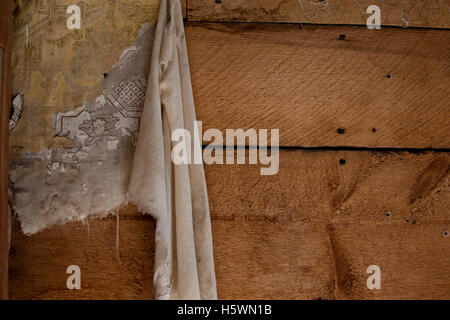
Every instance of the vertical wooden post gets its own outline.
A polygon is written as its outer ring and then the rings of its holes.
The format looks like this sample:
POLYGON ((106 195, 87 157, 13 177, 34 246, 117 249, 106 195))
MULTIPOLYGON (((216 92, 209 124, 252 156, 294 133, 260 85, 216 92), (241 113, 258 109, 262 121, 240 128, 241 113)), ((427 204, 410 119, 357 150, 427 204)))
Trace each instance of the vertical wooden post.
POLYGON ((12 26, 13 0, 0 0, 0 108, 0 200, 0 299, 8 299, 8 206, 8 158, 7 154, 8 150, 9 122, 10 94, 9 89, 10 81, 11 54, 12 26))

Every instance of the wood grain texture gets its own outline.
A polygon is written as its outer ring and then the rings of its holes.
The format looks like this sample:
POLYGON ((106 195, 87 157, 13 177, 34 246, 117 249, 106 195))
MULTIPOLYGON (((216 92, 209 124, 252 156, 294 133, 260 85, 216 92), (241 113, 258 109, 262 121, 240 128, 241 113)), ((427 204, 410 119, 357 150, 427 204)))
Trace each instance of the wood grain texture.
MULTIPOLYGON (((222 299, 416 299, 427 298, 450 299, 450 283, 448 247, 450 243, 450 237, 444 236, 444 231, 450 230, 450 199, 449 154, 432 152, 417 154, 401 152, 309 151, 280 150, 280 172, 273 176, 260 176, 258 165, 213 165, 205 167, 211 213, 218 296, 222 299), (369 291, 366 286, 366 268, 372 264, 380 265, 382 272, 382 290, 369 291), (346 159, 345 166, 340 163, 340 159, 346 159)), ((120 214, 120 250, 122 266, 118 263, 115 248, 115 233, 116 221, 114 217, 103 220, 90 220, 90 239, 88 243, 86 226, 77 222, 49 229, 30 237, 23 236, 16 221, 14 228, 13 243, 15 251, 11 256, 11 278, 10 289, 12 298, 151 298, 153 239, 154 221, 148 217, 144 218, 131 207, 120 214), (82 271, 82 290, 72 291, 65 288, 67 265, 79 263, 82 271)))
POLYGON ((447 266, 450 262, 449 252, 449 239, 442 235, 443 228, 448 228, 450 224, 448 220, 445 224, 437 223, 414 225, 400 227, 364 224, 355 226, 338 224, 331 229, 336 263, 338 293, 336 294, 337 298, 353 299, 449 299, 450 283, 450 270, 447 266), (374 264, 381 268, 381 290, 368 290, 366 286, 367 278, 371 275, 366 273, 367 267, 374 264))
POLYGON ((186 19, 187 17, 187 0, 181 0, 182 12, 183 19, 186 19))
POLYGON ((280 145, 312 147, 321 146, 389 147, 398 148, 450 148, 449 124, 450 112, 450 32, 442 30, 383 29, 374 31, 362 27, 324 26, 308 26, 303 30, 294 25, 258 24, 187 23, 185 28, 189 54, 193 89, 198 119, 203 121, 203 129, 216 128, 223 130, 227 128, 278 128, 280 132, 280 145), (346 41, 338 40, 340 34, 346 34, 346 41), (344 130, 343 134, 337 133, 340 128, 344 130))
POLYGON ((370 5, 378 5, 381 10, 381 23, 385 26, 450 28, 450 0, 407 0, 403 1, 395 0, 305 0, 224 0, 219 4, 212 0, 187 0, 188 21, 216 21, 239 22, 279 22, 329 24, 348 24, 365 25, 367 19, 370 15, 365 12, 370 5))
POLYGON ((117 220, 114 215, 102 220, 96 219, 89 219, 86 224, 75 222, 45 230, 32 236, 26 236, 21 232, 19 222, 14 219, 12 242, 13 249, 10 255, 10 293, 11 299, 154 299, 153 287, 154 221, 150 216, 140 214, 135 207, 129 206, 120 211, 119 217, 119 246, 120 260, 117 254, 116 245, 116 234, 117 220), (65 273, 69 265, 79 265, 81 272, 81 290, 67 290, 66 282, 70 274, 65 273))
POLYGON ((11 0, 5 0, 0 2, 0 72, 0 131, 0 299, 8 299, 8 228, 9 224, 8 219, 8 134, 9 129, 10 77, 11 55, 12 27, 12 20, 13 6, 14 2, 11 0))

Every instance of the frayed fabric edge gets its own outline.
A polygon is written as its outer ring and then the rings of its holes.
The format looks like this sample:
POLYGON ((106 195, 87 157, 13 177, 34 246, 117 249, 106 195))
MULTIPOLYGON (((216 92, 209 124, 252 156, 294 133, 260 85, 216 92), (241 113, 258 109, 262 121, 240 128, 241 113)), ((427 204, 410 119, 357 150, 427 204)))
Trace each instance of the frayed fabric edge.
POLYGON ((160 225, 159 217, 153 213, 151 209, 144 205, 132 199, 127 193, 128 203, 137 207, 138 211, 142 213, 143 215, 148 214, 154 218, 156 222, 155 233, 155 251, 160 251, 155 253, 154 277, 153 277, 155 292, 155 298, 158 300, 171 300, 171 289, 173 281, 170 244, 166 243, 162 238, 159 231, 160 225), (159 256, 163 261, 158 262, 159 256))
POLYGON ((20 223, 23 234, 30 236, 49 229, 56 226, 61 226, 73 222, 78 222, 87 223, 87 219, 91 218, 92 219, 100 219, 100 220, 119 214, 120 210, 129 204, 128 202, 115 207, 115 208, 103 211, 76 216, 66 217, 63 219, 58 220, 49 224, 46 224, 42 227, 29 228, 27 225, 24 225, 20 218, 20 211, 13 208, 13 217, 17 219, 20 223))

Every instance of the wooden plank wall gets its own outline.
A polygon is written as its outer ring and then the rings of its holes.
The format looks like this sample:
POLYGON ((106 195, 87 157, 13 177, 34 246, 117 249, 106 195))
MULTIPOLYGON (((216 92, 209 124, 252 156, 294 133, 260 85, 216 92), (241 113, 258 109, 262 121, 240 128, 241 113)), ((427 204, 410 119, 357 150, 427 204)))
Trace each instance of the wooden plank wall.
MULTIPOLYGON (((450 229, 450 220, 448 216, 450 184, 448 169, 450 157, 447 153, 428 152, 424 153, 354 151, 317 151, 281 150, 280 155, 280 172, 273 176, 261 176, 257 165, 214 165, 205 167, 211 210, 215 262, 219 299, 404 299, 449 298, 450 276, 448 248, 450 239, 443 234, 450 229), (366 268, 373 264, 380 265, 382 272, 382 289, 371 291, 366 288, 366 268), (346 160, 345 166, 341 164, 341 158, 346 160)), ((10 298, 35 299, 50 298, 153 299, 152 289, 154 220, 144 217, 133 208, 125 208, 119 215, 120 262, 115 248, 116 218, 112 217, 102 220, 89 219, 89 225, 74 223, 49 229, 29 237, 22 234, 18 222, 14 223, 10 272, 10 298), (80 265, 82 273, 82 290, 68 290, 66 286, 66 267, 72 264, 80 265)))
POLYGON ((154 233, 155 224, 153 219, 138 213, 135 207, 130 206, 121 210, 119 217, 119 244, 118 251, 116 245, 117 223, 116 217, 111 216, 103 220, 90 219, 85 223, 72 223, 62 226, 57 226, 32 236, 26 236, 21 231, 19 222, 15 219, 12 228, 12 249, 10 253, 10 299, 154 299, 153 281, 154 233), (81 290, 67 290, 66 281, 69 275, 65 271, 69 265, 79 265, 81 272, 81 290))
POLYGON ((188 21, 214 21, 237 22, 266 22, 299 23, 332 24, 342 24, 365 25, 369 15, 366 11, 370 5, 378 5, 381 10, 381 23, 386 26, 450 28, 450 0, 357 0, 255 0, 223 0, 219 1, 211 0, 186 0, 187 17, 188 21))
MULTIPOLYGON (((449 30, 386 28, 371 31, 362 26, 322 26, 282 24, 259 24, 186 22, 186 33, 197 114, 204 128, 280 129, 279 174, 261 177, 259 165, 205 165, 211 213, 218 295, 223 299, 450 299, 450 246, 449 107, 450 103, 449 30), (368 290, 366 268, 373 264, 380 266, 382 274, 382 290, 368 290), (338 40, 340 34, 345 34, 345 40, 338 40)), ((120 213, 119 245, 120 261, 115 247, 117 222, 115 217, 100 220, 90 219, 88 225, 73 223, 48 229, 30 237, 22 235, 18 221, 14 221, 10 273, 10 293, 12 298, 38 299, 51 298, 152 299, 154 220, 147 216, 143 216, 133 207, 125 207, 120 213), (66 267, 72 264, 80 265, 82 273, 82 290, 66 289, 66 267)), ((237 1, 222 0, 222 9, 213 1, 186 0, 188 20, 267 21, 288 22, 289 1, 275 1, 274 9, 268 9, 269 1, 259 1, 261 10, 235 10, 237 1)), ((431 18, 418 19, 413 17, 428 17, 435 4, 415 1, 409 23, 429 27, 431 18)), ((340 16, 331 12, 327 15, 319 14, 313 19, 327 19, 340 16)), ((438 18, 431 26, 446 27, 438 18)), ((255 6, 256 1, 245 1, 247 7, 255 6)), ((335 19, 319 23, 343 23, 335 19)), ((350 19, 346 24, 361 23, 350 19)), ((399 16, 394 9, 391 17, 399 16)))
POLYGON ((1 201, 0 206, 0 299, 8 299, 8 204, 8 155, 7 157, 8 147, 9 115, 9 101, 10 103, 9 90, 10 60, 12 29, 12 22, 13 0, 0 1, 0 197, 1 201))
POLYGON ((268 24, 247 24, 189 23, 186 29, 198 119, 203 120, 204 129, 213 128, 280 128, 280 145, 309 147, 326 146, 382 147, 405 148, 446 148, 450 147, 448 121, 450 114, 449 73, 450 49, 450 32, 446 30, 420 30, 384 28, 380 30, 368 30, 364 27, 348 26, 308 26, 303 30, 294 25, 268 24), (345 34, 347 40, 338 40, 340 34, 345 34))

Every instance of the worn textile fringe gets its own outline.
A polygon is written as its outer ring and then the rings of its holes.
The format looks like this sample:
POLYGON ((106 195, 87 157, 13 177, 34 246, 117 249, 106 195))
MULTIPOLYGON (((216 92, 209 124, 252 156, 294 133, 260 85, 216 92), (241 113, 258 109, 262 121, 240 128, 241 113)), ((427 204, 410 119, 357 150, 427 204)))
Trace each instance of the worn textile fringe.
POLYGON ((86 224, 87 228, 87 241, 89 245, 90 237, 90 226, 88 220, 88 219, 89 218, 85 217, 84 216, 83 221, 86 224))
POLYGON ((114 215, 116 216, 116 252, 118 259, 120 265, 121 265, 121 261, 120 254, 119 245, 120 241, 119 234, 119 227, 120 225, 119 220, 119 216, 118 211, 114 211, 113 214, 114 215))

